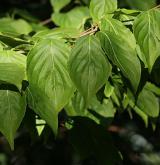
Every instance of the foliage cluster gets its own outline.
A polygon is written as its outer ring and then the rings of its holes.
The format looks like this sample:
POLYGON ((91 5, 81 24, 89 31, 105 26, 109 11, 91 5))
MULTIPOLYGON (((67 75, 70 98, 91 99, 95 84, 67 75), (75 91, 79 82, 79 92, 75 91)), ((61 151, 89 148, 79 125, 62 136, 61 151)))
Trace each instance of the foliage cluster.
POLYGON ((71 9, 67 9, 71 6, 72 0, 50 0, 54 10, 51 19, 57 27, 50 29, 43 25, 44 22, 40 23, 35 19, 20 10, 16 10, 11 17, 4 17, 0 19, 0 125, 0 130, 7 139, 12 149, 14 149, 14 137, 25 115, 26 109, 35 112, 34 120, 37 125, 34 125, 41 134, 40 127, 46 123, 50 126, 57 138, 58 128, 63 125, 68 131, 71 143, 82 158, 83 159, 93 154, 100 165, 121 163, 123 156, 114 145, 111 137, 107 129, 116 116, 126 111, 132 117, 133 112, 137 113, 142 119, 147 127, 150 122, 155 130, 159 111, 160 81, 159 74, 160 68, 159 64, 160 48, 160 11, 154 0, 145 1, 145 0, 126 1, 130 6, 139 9, 131 10, 122 8, 118 8, 117 0, 96 0, 86 1, 84 0, 76 2, 71 9), (65 116, 63 122, 57 119, 61 115, 65 116), (17 19, 17 15, 22 18, 17 19))

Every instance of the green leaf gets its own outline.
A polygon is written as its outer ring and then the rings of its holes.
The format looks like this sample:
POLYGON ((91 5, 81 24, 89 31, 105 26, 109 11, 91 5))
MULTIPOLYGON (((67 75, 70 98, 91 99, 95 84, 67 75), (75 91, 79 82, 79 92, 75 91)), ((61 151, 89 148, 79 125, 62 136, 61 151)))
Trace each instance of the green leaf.
POLYGON ((149 116, 152 117, 158 117, 159 113, 159 101, 157 97, 149 90, 144 87, 140 94, 139 95, 137 101, 137 106, 145 113, 149 116))
POLYGON ((112 95, 114 91, 114 87, 107 81, 105 87, 104 93, 107 98, 108 98, 112 95))
POLYGON ((46 40, 42 40, 36 44, 33 48, 29 53, 27 59, 27 72, 29 84, 30 94, 33 101, 34 99, 34 105, 33 110, 40 115, 42 119, 46 120, 47 124, 48 123, 55 133, 57 132, 58 121, 57 116, 59 112, 68 102, 73 94, 75 89, 69 76, 67 66, 67 62, 69 55, 70 50, 63 42, 63 40, 52 40, 48 39, 46 40))
POLYGON ((155 95, 160 96, 160 88, 153 84, 149 82, 147 82, 145 86, 145 88, 154 93, 155 95))
MULTIPOLYGON (((153 66, 156 60, 160 54, 160 42, 158 38, 158 34, 160 34, 160 30, 158 24, 159 20, 158 18, 158 14, 160 17, 160 12, 158 12, 155 8, 154 10, 150 10, 145 12, 142 12, 135 20, 133 28, 135 37, 136 37, 137 42, 139 45, 142 53, 143 53, 148 66, 149 71, 151 72, 153 66)), ((145 61, 144 62, 145 64, 145 61)))
POLYGON ((84 98, 87 106, 90 101, 93 95, 95 95, 98 90, 102 87, 107 80, 109 76, 111 71, 111 67, 101 48, 100 42, 99 41, 96 37, 92 35, 93 36, 86 36, 79 39, 72 50, 69 59, 69 70, 70 76, 75 85, 84 98))
POLYGON ((26 105, 26 101, 25 96, 21 96, 19 93, 7 90, 0 90, 0 131, 4 134, 8 141, 12 149, 14 149, 14 138, 16 131, 20 125, 21 122, 25 114, 26 105))
POLYGON ((125 38, 120 36, 122 35, 117 35, 112 32, 111 32, 105 31, 107 32, 98 32, 98 35, 101 42, 102 47, 105 51, 105 52, 111 61, 121 70, 125 77, 129 79, 132 86, 135 91, 137 90, 140 81, 141 73, 141 68, 140 63, 136 54, 136 50, 133 47, 129 42, 128 40, 124 39, 125 38))
POLYGON ((136 40, 133 34, 130 30, 130 29, 126 27, 123 23, 115 19, 109 18, 105 19, 102 19, 101 24, 101 31, 107 31, 112 32, 117 35, 119 35, 119 37, 127 42, 132 49, 136 49, 136 40))
POLYGON ((104 128, 99 125, 98 125, 93 121, 90 119, 82 117, 75 117, 74 119, 73 117, 74 123, 73 127, 69 132, 69 138, 70 142, 73 146, 76 152, 80 155, 82 159, 88 158, 90 156, 94 156, 99 164, 102 165, 108 165, 106 164, 112 165, 116 164, 118 161, 120 164, 121 160, 117 150, 113 144, 111 137, 104 128))
POLYGON ((88 114, 88 112, 85 106, 85 102, 83 97, 82 96, 79 92, 76 92, 74 96, 72 97, 70 101, 65 107, 65 109, 68 115, 71 116, 87 116, 88 114))
POLYGON ((91 112, 95 112, 100 116, 98 117, 105 118, 113 118, 115 114, 116 110, 113 105, 112 101, 109 99, 105 99, 104 98, 103 103, 100 103, 96 97, 93 97, 92 101, 90 105, 89 109, 93 111, 91 112))
POLYGON ((141 10, 147 10, 154 7, 155 5, 156 7, 156 0, 126 0, 126 1, 130 6, 130 7, 141 10))
POLYGON ((108 118, 113 118, 115 114, 116 111, 112 104, 111 100, 107 99, 104 99, 102 104, 99 102, 96 96, 93 96, 91 102, 88 107, 88 110, 85 106, 85 102, 84 99, 80 93, 78 92, 76 92, 74 96, 71 100, 65 107, 66 112, 68 116, 76 116, 87 117, 91 119, 97 123, 98 124, 105 121, 106 121, 105 124, 106 127, 106 122, 110 121, 109 120, 108 118))
POLYGON ((26 75, 26 56, 23 55, 17 52, 9 50, 4 50, 0 51, 0 80, 8 83, 13 84, 20 90, 22 85, 22 80, 24 80, 26 75))
POLYGON ((27 89, 27 98, 29 107, 37 114, 43 119, 47 122, 47 123, 52 129, 55 135, 57 134, 58 128, 58 112, 53 108, 54 106, 53 98, 51 98, 46 95, 44 95, 44 91, 42 91, 38 88, 35 87, 37 86, 29 86, 27 89))
POLYGON ((69 3, 72 1, 70 0, 50 0, 50 2, 53 7, 55 12, 58 12, 69 3))
POLYGON ((52 19, 54 23, 62 28, 74 28, 82 30, 84 29, 84 24, 87 18, 88 20, 89 16, 89 11, 87 7, 77 7, 73 9, 66 13, 55 13, 52 15, 52 19))
POLYGON ((135 99, 133 95, 129 89, 127 92, 126 98, 128 101, 128 103, 130 106, 134 111, 134 112, 138 114, 144 122, 146 127, 148 127, 148 115, 135 104, 135 99))
POLYGON ((1 35, 0 36, 0 41, 7 45, 11 47, 15 47, 19 45, 25 44, 29 44, 29 42, 18 38, 9 36, 5 34, 1 35))
POLYGON ((14 20, 10 18, 1 18, 0 21, 0 26, 1 24, 0 28, 0 32, 7 32, 14 33, 23 34, 27 34, 31 32, 32 30, 32 28, 25 20, 21 19, 14 20))
POLYGON ((93 19, 95 22, 99 22, 102 18, 107 17, 107 15, 112 14, 117 8, 117 0, 91 0, 90 5, 90 14, 93 19))
POLYGON ((44 30, 39 32, 35 34, 32 38, 33 41, 38 41, 42 39, 63 39, 72 38, 76 38, 80 36, 80 32, 76 29, 68 28, 55 28, 52 30, 44 30))

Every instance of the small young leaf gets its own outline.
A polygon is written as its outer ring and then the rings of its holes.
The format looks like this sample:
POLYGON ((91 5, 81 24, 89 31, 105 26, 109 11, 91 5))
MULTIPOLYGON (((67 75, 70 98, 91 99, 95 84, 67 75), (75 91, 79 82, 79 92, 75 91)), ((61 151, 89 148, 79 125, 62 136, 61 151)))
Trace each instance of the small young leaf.
POLYGON ((16 131, 20 125, 21 122, 24 116, 26 107, 26 101, 25 96, 21 96, 19 93, 7 90, 0 90, 0 131, 4 134, 8 141, 12 149, 14 149, 14 138, 16 131))
POLYGON ((77 88, 84 98, 86 103, 87 105, 91 99, 93 95, 95 95, 98 90, 103 86, 109 76, 111 71, 111 67, 101 48, 100 42, 99 41, 96 37, 92 35, 93 36, 87 36, 80 38, 77 42, 75 46, 72 50, 71 55, 69 58, 69 68, 70 76, 77 88))
POLYGON ((112 14, 117 8, 117 0, 91 0, 90 5, 90 14, 94 21, 96 22, 100 21, 104 16, 105 18, 108 14, 112 14))
POLYGON ((144 88, 139 95, 138 98, 137 102, 137 106, 145 113, 149 116, 152 117, 158 117, 159 113, 159 102, 157 97, 149 90, 145 88, 144 88))

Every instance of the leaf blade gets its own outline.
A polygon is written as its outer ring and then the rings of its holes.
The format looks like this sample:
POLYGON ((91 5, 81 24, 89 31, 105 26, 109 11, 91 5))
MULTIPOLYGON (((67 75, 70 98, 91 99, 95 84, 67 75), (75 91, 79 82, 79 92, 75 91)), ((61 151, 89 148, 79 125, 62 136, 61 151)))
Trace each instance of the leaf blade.
POLYGON ((16 131, 20 125, 21 122, 23 118, 25 113, 26 104, 25 95, 21 96, 19 93, 7 90, 0 90, 0 131, 4 134, 8 141, 12 149, 14 149, 14 138, 16 131), (9 124, 6 124, 7 123, 9 124))
POLYGON ((34 100, 36 100, 34 108, 35 112, 39 114, 51 127, 55 134, 57 132, 58 120, 58 114, 63 107, 67 104, 73 94, 73 93, 75 89, 69 76, 67 65, 67 62, 70 50, 64 43, 63 40, 52 40, 46 39, 48 40, 42 40, 29 52, 27 60, 27 71, 28 79, 30 87, 29 87, 34 100))
POLYGON ((75 85, 85 99, 87 105, 92 96, 102 87, 109 76, 111 71, 111 65, 110 65, 101 48, 100 44, 98 40, 95 36, 85 36, 78 40, 75 46, 72 50, 71 54, 69 58, 69 70, 70 76, 75 85))

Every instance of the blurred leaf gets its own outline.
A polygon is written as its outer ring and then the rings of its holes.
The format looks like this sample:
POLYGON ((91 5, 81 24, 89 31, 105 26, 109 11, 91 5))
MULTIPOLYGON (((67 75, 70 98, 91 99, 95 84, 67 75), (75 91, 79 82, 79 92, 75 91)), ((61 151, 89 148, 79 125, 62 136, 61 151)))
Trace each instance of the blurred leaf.
POLYGON ((53 7, 55 12, 58 12, 69 3, 72 1, 70 0, 50 0, 50 2, 53 7))
POLYGON ((19 45, 25 44, 29 44, 29 42, 18 38, 12 37, 5 35, 1 34, 3 35, 0 34, 0 41, 7 45, 11 47, 15 47, 19 45))
POLYGON ((53 13, 52 15, 52 19, 53 21, 56 25, 61 27, 62 28, 73 28, 73 29, 75 28, 81 30, 85 29, 84 28, 84 24, 87 18, 89 18, 89 11, 87 7, 77 7, 73 9, 66 13, 53 13))
POLYGON ((38 41, 42 39, 60 39, 73 38, 77 38, 80 34, 78 30, 77 29, 67 28, 55 28, 52 30, 44 30, 36 33, 32 38, 33 41, 38 41))
POLYGON ((26 20, 30 22, 33 22, 38 23, 39 21, 36 17, 30 14, 31 13, 24 9, 20 9, 16 8, 18 9, 14 9, 12 15, 12 16, 16 17, 14 16, 17 15, 26 20))
POLYGON ((144 111, 143 113, 143 109, 142 111, 135 103, 135 100, 134 96, 129 89, 127 92, 127 96, 126 96, 128 100, 128 102, 130 106, 141 118, 144 122, 146 127, 148 127, 148 117, 146 113, 144 111))
POLYGON ((27 34, 31 32, 32 30, 32 26, 31 28, 30 24, 28 24, 25 20, 21 19, 14 20, 10 18, 4 17, 5 18, 1 18, 0 21, 0 32, 7 32, 14 33, 23 34, 27 34))
POLYGON ((139 94, 137 102, 137 106, 144 112, 149 116, 152 117, 158 117, 159 113, 159 101, 157 97, 149 90, 144 87, 140 94, 139 94))
POLYGON ((126 0, 126 1, 130 6, 132 8, 142 10, 147 10, 153 8, 155 5, 156 7, 156 0, 126 0))
POLYGON ((147 82, 145 86, 146 89, 154 93, 155 95, 160 96, 160 87, 158 87, 154 84, 149 82, 147 82))

